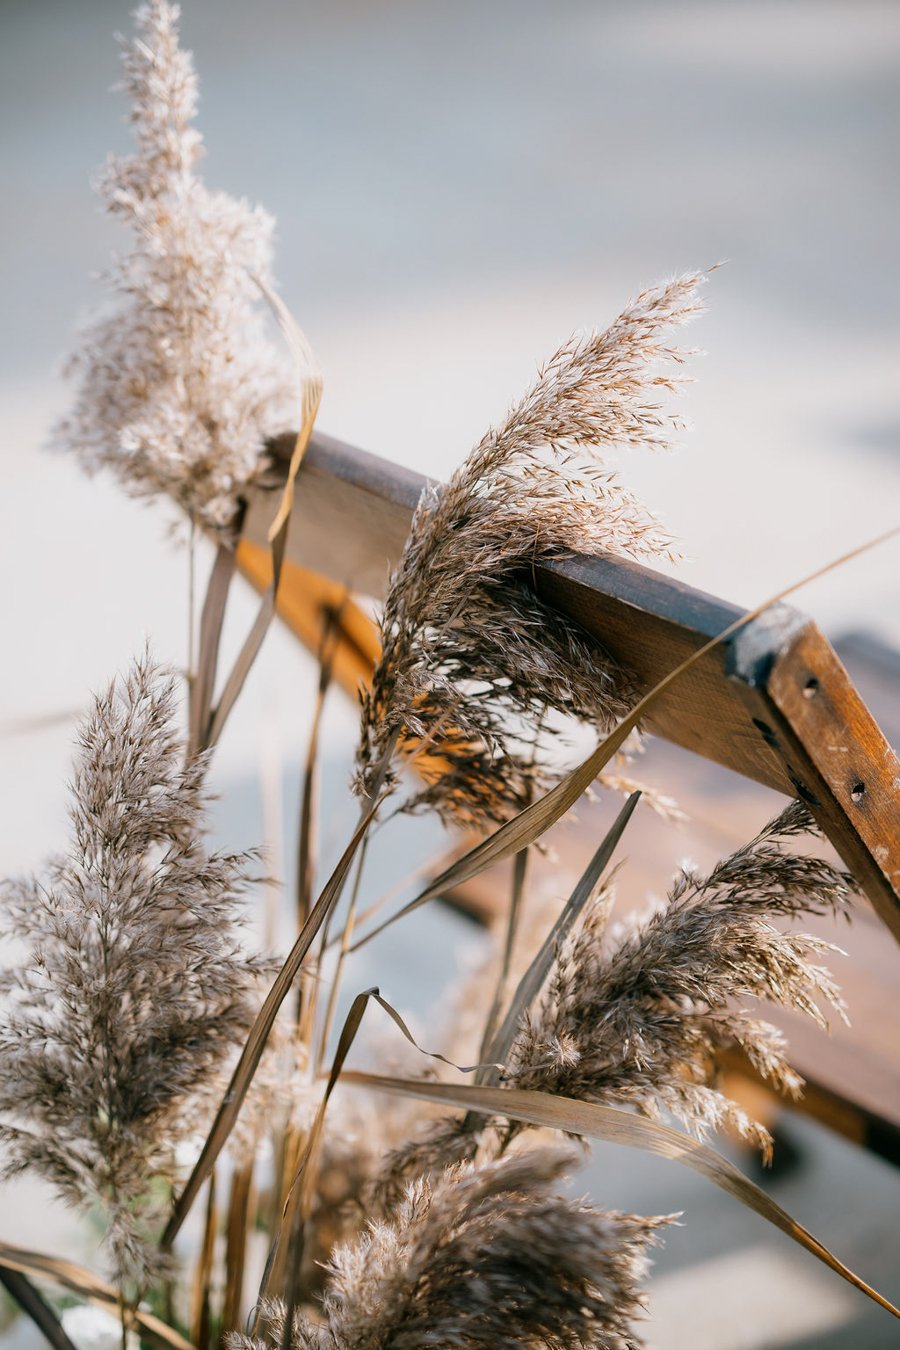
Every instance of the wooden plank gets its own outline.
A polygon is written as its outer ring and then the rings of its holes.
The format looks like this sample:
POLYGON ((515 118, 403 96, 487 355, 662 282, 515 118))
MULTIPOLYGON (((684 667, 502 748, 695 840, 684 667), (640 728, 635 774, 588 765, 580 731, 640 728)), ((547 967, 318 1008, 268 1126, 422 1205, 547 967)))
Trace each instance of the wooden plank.
MULTIPOLYGON (((702 822, 690 827, 692 852, 701 837, 713 858, 750 836, 778 805, 762 786, 807 797, 833 842, 860 877, 881 914, 896 932, 896 886, 897 859, 896 758, 874 724, 833 650, 810 621, 795 610, 781 605, 711 655, 659 707, 652 727, 674 745, 656 742, 649 759, 664 757, 663 781, 702 822), (684 755, 678 745, 704 756, 684 755)), ((424 479, 326 438, 315 438, 301 484, 279 610, 295 633, 315 651, 326 617, 341 607, 345 581, 382 595, 389 567, 398 559, 424 479), (326 568, 337 581, 326 581, 296 566, 301 559, 326 568)), ((893 1162, 900 1162, 900 1075, 897 1070, 900 999, 894 947, 886 947, 874 917, 861 910, 849 933, 824 920, 811 920, 812 928, 850 950, 838 973, 854 1019, 849 1029, 837 1024, 828 1038, 798 1016, 775 1014, 790 1040, 792 1060, 809 1083, 800 1109, 893 1162)), ((740 616, 741 610, 638 566, 612 558, 579 558, 540 569, 535 580, 544 599, 573 617, 649 684, 740 616)), ((632 826, 629 864, 623 876, 631 907, 645 890, 661 891, 671 867, 667 841, 654 817, 632 826)), ((377 633, 365 613, 354 606, 341 633, 343 685, 351 694, 369 675, 377 653, 377 633)), ((881 656, 875 669, 867 645, 856 643, 847 654, 896 735, 900 722, 891 723, 900 671, 881 656)), ((263 539, 274 498, 260 495, 251 512, 251 539, 242 542, 239 563, 259 589, 269 583, 270 565, 263 539)), ((489 922, 504 904, 505 885, 482 877, 450 901, 481 922, 489 922)), ((585 806, 570 838, 592 848, 592 812, 585 806)), ((579 867, 570 845, 562 844, 561 863, 579 867)), ((736 1055, 727 1066, 745 1075, 753 1071, 736 1055)))
MULTIPOLYGON (((802 628, 755 685, 746 683, 748 707, 758 709, 752 721, 765 741, 776 750, 784 764, 796 795, 806 800, 828 838, 863 887, 880 918, 900 941, 900 761, 872 718, 833 649, 811 623, 802 628)), ((735 669, 741 674, 739 653, 735 669)))
MULTIPOLYGON (((791 607, 779 604, 708 653, 658 701, 648 722, 649 730, 784 794, 803 796, 886 924, 900 941, 900 765, 825 639, 809 619, 791 607)), ((316 433, 302 466, 286 554, 291 564, 314 569, 355 590, 383 596, 389 572, 400 556, 415 504, 426 482, 420 475, 316 433)), ((648 688, 742 615, 738 608, 639 565, 611 556, 576 557, 534 568, 535 590, 548 604, 577 621, 648 688)), ((251 500, 245 529, 250 543, 262 546, 275 503, 271 492, 262 489, 251 500)), ((277 488, 292 441, 288 436, 272 446, 276 462, 271 485, 277 488)))

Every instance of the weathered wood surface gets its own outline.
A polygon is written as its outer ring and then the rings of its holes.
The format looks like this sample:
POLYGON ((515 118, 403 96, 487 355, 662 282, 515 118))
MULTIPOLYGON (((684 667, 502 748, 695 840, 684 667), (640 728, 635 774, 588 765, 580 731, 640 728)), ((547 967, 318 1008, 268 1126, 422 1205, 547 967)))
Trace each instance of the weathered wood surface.
MULTIPOLYGON (((841 857, 854 872, 881 919, 900 941, 900 762, 859 697, 838 658, 812 621, 794 608, 779 604, 711 650, 658 701, 646 725, 660 736, 780 792, 805 798, 841 857)), ((288 543, 288 560, 353 590, 382 597, 390 569, 398 561, 424 478, 317 432, 301 469, 288 543)), ((648 688, 741 616, 741 609, 618 557, 576 557, 534 568, 533 584, 545 602, 578 621, 648 688)), ((276 500, 271 491, 260 490, 250 504, 245 531, 248 544, 263 547, 276 500)), ((288 437, 273 447, 277 458, 271 485, 276 488, 293 441, 288 437)), ((285 577, 282 611, 292 602, 303 611, 300 573, 296 587, 285 577)))

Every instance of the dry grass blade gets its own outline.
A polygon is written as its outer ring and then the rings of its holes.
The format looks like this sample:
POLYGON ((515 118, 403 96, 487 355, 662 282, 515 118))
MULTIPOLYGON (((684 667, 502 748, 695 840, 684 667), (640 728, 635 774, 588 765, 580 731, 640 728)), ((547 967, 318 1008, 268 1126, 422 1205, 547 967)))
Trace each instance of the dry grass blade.
POLYGON ((253 1159, 236 1169, 233 1175, 230 1189, 226 1233, 226 1251, 225 1258, 226 1276, 221 1331, 222 1338, 240 1327, 243 1295, 247 1242, 253 1219, 253 1159))
POLYGON ((482 1036, 479 1059, 486 1059, 497 1030, 497 1026, 505 997, 521 914, 528 869, 529 853, 527 849, 515 855, 508 917, 500 968, 498 972, 494 993, 482 1036))
POLYGON ((284 1205, 281 1224, 276 1231, 267 1261, 257 1307, 261 1305, 269 1291, 269 1280, 275 1265, 283 1231, 293 1235, 309 1216, 327 1107, 331 1096, 343 1071, 346 1059, 357 1035, 370 1000, 376 1002, 388 1015, 409 1043, 420 1053, 462 1073, 473 1073, 482 1068, 502 1068, 497 1065, 482 1065, 460 1066, 439 1053, 427 1051, 418 1044, 401 1015, 381 994, 376 986, 356 995, 344 1022, 325 1088, 299 1164, 284 1205))
MULTIPOLYGON (((325 619, 319 647, 319 685, 309 736, 302 784, 296 879, 298 924, 301 928, 311 908, 316 864, 319 781, 319 742, 322 716, 333 673, 334 660, 340 640, 339 614, 332 610, 325 619)), ((310 1046, 317 1012, 320 974, 324 952, 327 947, 330 920, 326 920, 321 932, 318 951, 313 966, 301 983, 297 999, 297 1028, 300 1041, 310 1046)), ((346 924, 341 937, 341 952, 326 1016, 317 1066, 323 1056, 347 944, 349 940, 346 924)), ((352 934, 352 923, 367 846, 365 839, 359 852, 348 921, 352 934)))
POLYGON ((316 1143, 317 1124, 320 1132, 326 1106, 341 1074, 348 1054, 356 1037, 369 1001, 374 1001, 387 1013, 409 1044, 426 1057, 437 1060, 460 1073, 473 1073, 484 1067, 503 1068, 498 1065, 458 1065, 440 1053, 427 1051, 416 1041, 401 1015, 380 993, 378 987, 372 987, 356 996, 345 1020, 328 1077, 316 1124, 312 1129, 307 1153, 311 1154, 316 1143))
MULTIPOLYGON (((356 911, 362 878, 364 873, 368 842, 368 837, 360 847, 349 906, 340 938, 340 945, 314 1060, 314 1071, 318 1072, 326 1056, 336 1010, 338 996, 346 958, 354 931, 356 911)), ((323 926, 320 950, 318 955, 317 970, 321 968, 323 954, 328 944, 328 930, 323 926)))
POLYGON ((235 549, 230 541, 220 543, 209 578, 201 617, 197 671, 191 676, 189 710, 189 733, 191 750, 196 753, 205 748, 214 691, 221 635, 230 587, 235 572, 236 558, 235 549))
POLYGON ((848 1282, 898 1319, 900 1311, 845 1265, 830 1250, 728 1161, 708 1146, 658 1122, 610 1107, 536 1091, 390 1078, 350 1070, 343 1075, 344 1082, 391 1093, 524 1122, 528 1124, 642 1149, 658 1156, 677 1161, 699 1173, 766 1219, 848 1282))
POLYGON ((24 1274, 18 1271, 0 1267, 0 1281, 11 1297, 31 1320, 51 1345, 58 1350, 76 1350, 52 1308, 24 1274))
POLYGON ((269 529, 269 542, 273 543, 279 534, 286 529, 293 503, 295 481, 311 436, 323 392, 323 382, 311 347, 302 330, 279 295, 260 276, 255 275, 254 280, 272 309, 294 359, 301 382, 301 419, 278 511, 269 529))
POLYGON ((205 739, 204 748, 211 748, 218 742, 228 717, 243 687, 250 670, 258 654, 275 612, 278 588, 280 583, 286 542, 286 531, 281 531, 272 544, 273 578, 271 586, 264 596, 253 625, 230 672, 219 700, 210 717, 208 734, 205 739))
POLYGON ((503 1061, 508 1054, 522 1017, 544 984, 560 946, 565 940, 588 902, 594 894, 603 873, 609 863, 639 800, 641 793, 635 792, 630 796, 592 858, 541 947, 521 980, 503 1020, 485 1057, 495 1061, 503 1061))
POLYGON ((332 680, 334 657, 340 637, 340 629, 334 621, 326 621, 319 653, 319 681, 308 741, 301 792, 301 802, 297 865, 297 905, 300 924, 305 921, 311 908, 315 868, 315 835, 318 798, 318 755, 321 724, 325 701, 332 680))
POLYGON ((658 699, 682 675, 718 645, 769 609, 803 587, 870 550, 900 535, 899 525, 845 553, 777 593, 735 621, 689 656, 645 694, 628 714, 587 758, 547 793, 506 822, 445 870, 401 910, 361 937, 349 950, 358 950, 387 928, 422 905, 479 874, 494 864, 530 845, 566 814, 590 786, 658 699))
POLYGON ((175 1206, 160 1241, 162 1251, 170 1248, 203 1184, 210 1174, 235 1122, 261 1058, 279 1010, 290 990, 306 955, 319 930, 337 903, 355 854, 380 804, 377 800, 370 803, 364 811, 352 838, 319 898, 273 984, 250 1032, 199 1158, 175 1206))
MULTIPOLYGON (((329 1101, 361 1024, 369 999, 374 996, 381 1002, 377 989, 373 988, 356 996, 344 1022, 326 1086, 310 1131, 295 1175, 288 1190, 280 1221, 275 1228, 257 1301, 257 1309, 261 1308, 269 1293, 271 1280, 277 1265, 283 1234, 287 1232, 289 1241, 294 1242, 308 1217, 314 1188, 325 1117, 329 1101)), ((297 1261, 289 1283, 288 1304, 292 1310, 299 1263, 297 1261)), ((291 1318, 290 1313, 285 1323, 290 1326, 291 1318)))
POLYGON ((209 1179, 207 1203, 203 1239, 196 1264, 191 1315, 191 1340, 201 1350, 206 1350, 210 1342, 210 1321, 211 1317, 210 1296, 218 1217, 216 1201, 216 1175, 214 1170, 209 1179))
MULTIPOLYGON (((459 1065, 437 1052, 431 1052, 426 1050, 416 1041, 405 1022, 395 1008, 381 996, 378 990, 373 988, 363 995, 358 997, 367 998, 371 997, 378 1003, 389 1016, 408 1042, 420 1053, 429 1058, 437 1060, 460 1073, 476 1073, 483 1069, 495 1069, 502 1070, 503 1066, 498 1064, 489 1064, 459 1065)), ((343 1053, 345 1057, 348 1046, 343 1053)))
MULTIPOLYGON (((119 1293, 87 1270, 67 1260, 0 1243, 0 1265, 7 1271, 19 1272, 39 1281, 45 1280, 75 1293, 91 1302, 118 1310, 119 1306, 119 1293)), ((163 1350, 194 1350, 189 1341, 156 1316, 138 1309, 129 1314, 144 1341, 163 1350)))
POLYGON ((272 552, 273 576, 271 586, 264 596, 255 621, 245 641, 210 720, 207 746, 215 745, 253 665, 275 613, 283 565, 296 477, 311 436, 322 395, 322 381, 311 349, 303 333, 280 298, 261 277, 255 275, 254 279, 273 310, 297 364, 301 388, 301 420, 279 508, 268 534, 272 552))

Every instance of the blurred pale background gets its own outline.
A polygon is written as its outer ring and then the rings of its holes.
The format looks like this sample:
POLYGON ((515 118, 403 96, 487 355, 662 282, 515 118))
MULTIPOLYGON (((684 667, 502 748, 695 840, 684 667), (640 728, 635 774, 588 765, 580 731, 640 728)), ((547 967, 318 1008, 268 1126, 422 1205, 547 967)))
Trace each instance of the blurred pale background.
MULTIPOLYGON (((748 605, 900 520, 900 257, 898 147, 900 7, 876 3, 617 3, 515 0, 186 1, 182 35, 198 61, 208 182, 263 203, 279 219, 278 274, 284 296, 308 332, 326 373, 321 428, 435 475, 445 474, 529 381, 537 363, 576 327, 605 324, 637 289, 676 271, 728 259, 706 288, 709 311, 688 336, 705 350, 683 404, 696 427, 671 458, 628 457, 624 471, 685 543, 685 580, 748 605)), ((71 713, 149 637, 165 660, 184 661, 186 558, 169 543, 165 511, 138 506, 40 448, 69 395, 58 373, 78 319, 102 294, 90 277, 123 240, 98 211, 87 181, 108 150, 127 145, 111 31, 129 27, 128 5, 105 0, 4 0, 0 9, 0 270, 0 452, 3 458, 0 713, 2 740, 0 871, 31 867, 62 838, 71 713)), ((657 1287, 657 1346, 889 1346, 894 1328, 752 1219, 671 1169, 610 1152, 598 1173, 613 1204, 686 1210, 692 1238, 673 1236, 657 1287), (724 1321, 696 1310, 718 1288, 724 1321)), ((312 667, 283 634, 274 632, 219 753, 217 779, 253 803, 229 808, 242 839, 256 829, 260 759, 290 767, 302 738, 312 667)), ((801 1207, 829 1186, 820 1221, 871 1279, 891 1279, 898 1176, 803 1125, 815 1144, 818 1171, 778 1196, 801 1207)), ((813 585, 798 599, 834 635, 862 627, 900 646, 900 540, 813 585)), ((0 1205, 0 1234, 37 1243, 42 1226, 15 1204, 0 1205)), ((355 714, 335 702, 332 732, 349 738, 355 714)), ((247 596, 235 606, 232 647, 253 611, 247 596)))

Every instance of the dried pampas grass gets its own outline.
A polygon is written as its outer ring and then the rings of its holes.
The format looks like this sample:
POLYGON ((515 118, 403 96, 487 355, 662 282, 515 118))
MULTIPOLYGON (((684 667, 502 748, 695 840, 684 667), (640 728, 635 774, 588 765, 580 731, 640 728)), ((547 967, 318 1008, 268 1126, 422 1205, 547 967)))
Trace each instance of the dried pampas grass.
POLYGON ((80 1205, 99 1203, 106 1215, 110 1252, 118 1281, 142 1285, 155 1260, 146 1229, 153 1210, 152 1177, 170 1173, 175 1146, 204 1123, 221 1064, 249 1031, 267 962, 243 952, 239 927, 242 895, 251 879, 252 856, 212 852, 204 842, 207 802, 203 760, 184 761, 184 748, 175 732, 175 685, 146 657, 98 697, 80 730, 70 809, 73 836, 68 850, 50 861, 43 877, 6 882, 0 914, 4 935, 23 944, 25 957, 3 975, 4 1006, 0 1015, 0 1134, 6 1153, 5 1176, 30 1168, 49 1180, 67 1201, 80 1205))
MULTIPOLYGON (((507 1086, 633 1109, 653 1118, 672 1117, 701 1139, 727 1126, 770 1157, 772 1142, 767 1130, 716 1086, 721 1051, 738 1046, 763 1078, 787 1096, 798 1097, 804 1083, 788 1062, 784 1034, 746 1007, 749 999, 797 1010, 828 1026, 817 999, 845 1016, 837 986, 817 958, 836 949, 818 938, 783 930, 776 922, 812 914, 845 912, 856 888, 852 878, 822 858, 791 851, 793 841, 819 833, 804 803, 794 802, 754 839, 718 864, 707 877, 682 869, 664 902, 646 917, 630 916, 626 923, 611 925, 612 883, 604 884, 586 907, 577 927, 558 949, 535 1005, 525 1004, 501 1079, 507 1086)), ((383 1207, 393 1204, 413 1175, 433 1176, 449 1165, 502 1152, 525 1125, 471 1113, 441 1120, 387 1154, 373 1187, 373 1199, 383 1207)))
POLYGON ((826 1027, 817 998, 844 1015, 838 989, 818 959, 834 947, 813 936, 784 931, 775 921, 805 914, 844 911, 856 887, 851 877, 822 859, 789 851, 791 841, 818 831, 805 805, 796 801, 749 843, 718 864, 706 878, 686 869, 678 875, 665 903, 644 920, 634 921, 618 940, 608 932, 610 890, 601 891, 578 930, 560 952, 542 1002, 526 1018, 513 1045, 507 1078, 511 1086, 538 1089, 584 1100, 631 1105, 652 1116, 669 1113, 700 1138, 726 1124, 769 1154, 772 1143, 766 1130, 715 1087, 717 1056, 725 1047, 740 1046, 759 1073, 781 1091, 797 1096, 803 1082, 786 1061, 784 1036, 741 1004, 749 998, 800 1011, 826 1027))
MULTIPOLYGON (((520 1350, 521 1346, 557 1350, 627 1350, 638 1345, 632 1323, 644 1312, 641 1284, 647 1272, 647 1251, 666 1219, 607 1213, 555 1193, 553 1187, 574 1160, 568 1151, 548 1148, 485 1164, 455 1167, 433 1181, 421 1179, 411 1184, 394 1213, 333 1254, 319 1323, 302 1314, 294 1317, 289 1343, 293 1350, 420 1350, 424 1346, 454 1346, 464 1350, 520 1350)), ((276 1343, 284 1343, 284 1308, 268 1308, 271 1333, 276 1343)), ((231 1350, 257 1350, 264 1342, 233 1337, 231 1350)))
POLYGON ((362 788, 371 780, 395 741, 406 754, 429 744, 435 753, 430 765, 419 763, 430 782, 407 806, 433 808, 448 820, 477 825, 496 822, 526 804, 554 776, 542 752, 554 717, 572 718, 604 731, 636 700, 631 680, 576 624, 546 607, 527 584, 535 564, 577 552, 612 552, 638 558, 672 556, 672 542, 660 524, 625 487, 602 453, 625 445, 666 446, 680 422, 663 407, 685 353, 670 344, 667 334, 697 313, 701 274, 690 274, 639 295, 606 331, 572 339, 553 356, 530 391, 498 428, 490 430, 445 487, 426 493, 417 509, 404 553, 390 586, 381 621, 383 653, 364 703, 359 761, 362 788))
MULTIPOLYGON (((714 1073, 720 1051, 736 1044, 770 1083, 791 1094, 800 1088, 778 1033, 745 1005, 750 998, 802 1011, 824 1024, 822 1002, 843 1011, 837 989, 817 960, 826 945, 780 926, 810 911, 840 911, 852 884, 844 872, 793 850, 813 822, 798 803, 705 877, 685 869, 655 913, 614 927, 607 867, 636 802, 626 804, 560 912, 531 936, 523 918, 527 850, 588 788, 645 709, 630 674, 534 592, 534 569, 579 553, 671 558, 669 535, 620 480, 610 456, 625 446, 666 447, 680 424, 668 408, 685 354, 669 336, 697 312, 700 273, 680 277, 639 295, 608 329, 566 342, 501 425, 489 431, 445 487, 424 494, 382 613, 383 652, 364 702, 356 784, 366 803, 350 841, 315 899, 312 795, 326 659, 307 766, 300 844, 299 933, 264 1000, 258 984, 275 967, 243 951, 238 921, 254 858, 215 853, 206 845, 205 747, 215 745, 273 616, 295 481, 322 392, 306 343, 270 286, 271 221, 200 182, 194 66, 178 45, 176 5, 147 0, 123 59, 137 152, 110 162, 99 185, 108 209, 131 225, 137 242, 110 276, 117 307, 89 328, 73 365, 82 378, 77 404, 57 438, 89 468, 111 467, 133 494, 166 493, 220 540, 200 623, 200 663, 190 683, 190 753, 174 733, 175 689, 147 657, 97 699, 82 729, 72 792, 70 847, 37 878, 5 884, 3 924, 24 958, 0 980, 0 1134, 7 1176, 30 1168, 72 1203, 102 1210, 116 1291, 67 1261, 2 1246, 0 1278, 60 1350, 71 1350, 65 1330, 29 1279, 49 1279, 119 1310, 123 1347, 134 1328, 165 1350, 189 1350, 179 1320, 199 1349, 418 1350, 421 1346, 619 1350, 637 1347, 648 1253, 667 1220, 606 1212, 558 1193, 570 1152, 530 1148, 533 1126, 633 1144, 689 1165, 746 1203, 891 1312, 897 1312, 722 1157, 651 1116, 669 1115, 701 1138, 726 1123, 766 1150, 769 1136, 721 1093, 714 1073), (352 1001, 329 1069, 325 1062, 346 956, 428 899, 515 853, 504 957, 456 1025, 480 1041, 473 1085, 348 1072, 349 1081, 466 1112, 419 1135, 378 1108, 326 1110, 372 998, 415 1046, 399 1013, 371 987, 352 1001), (352 942, 367 832, 413 756, 425 786, 397 796, 396 810, 432 809, 450 823, 481 827, 516 817, 453 863, 386 922, 352 942), (273 584, 217 702, 215 670, 245 492, 265 466, 265 442, 291 421, 291 377, 262 332, 261 296, 276 313, 303 375, 302 418, 272 540, 273 584), (534 800, 559 774, 551 738, 574 722, 611 735, 545 799, 534 800), (190 1314, 180 1315, 176 1239, 190 1241, 189 1216, 205 1192, 190 1314), (238 1336, 256 1229, 270 1242, 250 1337, 238 1336), (333 972, 321 960, 353 860, 359 861, 333 972), (187 1142, 195 1162, 177 1193, 172 1185, 176 1150, 187 1142), (287 1034, 278 1017, 299 976, 305 988, 287 1034), (220 1159, 238 1156, 224 1214, 220 1159), (144 1293, 160 1301, 164 1318, 136 1311, 144 1293), (334 980, 322 1013, 317 996, 329 973, 334 980)), ((647 696, 654 698, 709 647, 703 647, 647 696)), ((606 785, 628 791, 634 784, 616 770, 606 785)))

